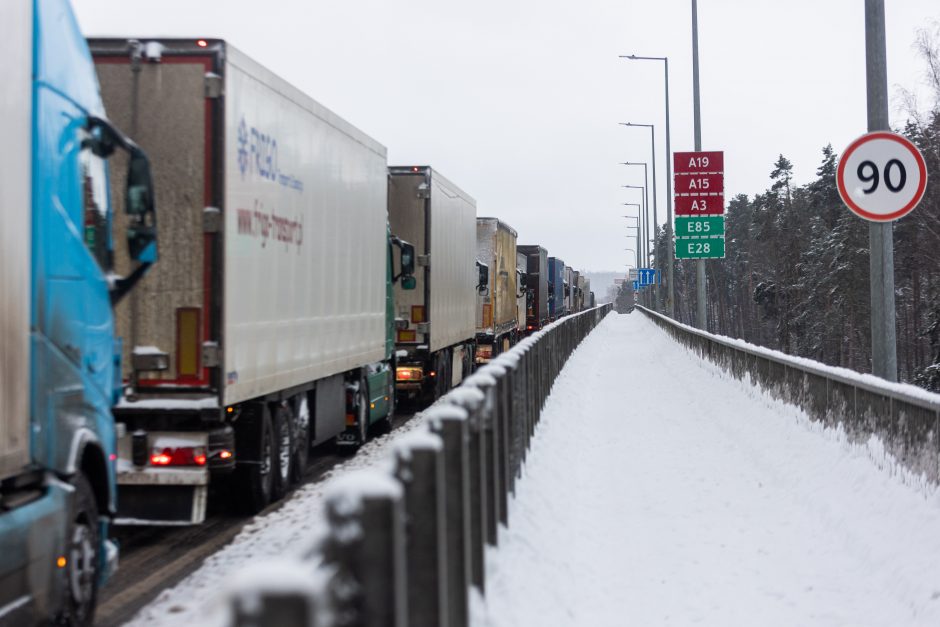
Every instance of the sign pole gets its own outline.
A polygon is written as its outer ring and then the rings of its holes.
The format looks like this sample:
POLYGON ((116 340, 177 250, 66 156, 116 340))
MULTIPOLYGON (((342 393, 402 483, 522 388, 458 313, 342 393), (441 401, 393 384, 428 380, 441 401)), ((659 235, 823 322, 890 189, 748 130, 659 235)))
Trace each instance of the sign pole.
MULTIPOLYGON (((889 381, 897 381, 896 314, 894 286, 893 239, 893 222, 873 222, 869 224, 872 360, 872 373, 889 381)), ((884 0, 865 0, 866 54, 868 132, 890 130, 888 100, 884 0)))
MULTIPOLYGON (((666 189, 667 218, 666 223, 666 242, 667 286, 665 307, 667 316, 675 319, 674 298, 675 293, 674 286, 674 267, 675 263, 673 245, 673 216, 672 193, 669 186, 673 184, 671 168, 672 160, 670 126, 669 87, 668 58, 664 58, 665 81, 666 151, 667 184, 666 189)), ((655 172, 655 155, 654 159, 653 177, 654 181, 654 207, 656 203, 655 196, 656 177, 655 172)))
MULTIPOLYGON (((693 85, 694 105, 693 109, 694 119, 694 151, 701 151, 701 130, 699 66, 698 49, 697 8, 697 0, 692 0, 692 35, 693 57, 693 85)), ((696 264, 697 328, 707 331, 706 284, 705 262, 703 259, 697 259, 696 264)))

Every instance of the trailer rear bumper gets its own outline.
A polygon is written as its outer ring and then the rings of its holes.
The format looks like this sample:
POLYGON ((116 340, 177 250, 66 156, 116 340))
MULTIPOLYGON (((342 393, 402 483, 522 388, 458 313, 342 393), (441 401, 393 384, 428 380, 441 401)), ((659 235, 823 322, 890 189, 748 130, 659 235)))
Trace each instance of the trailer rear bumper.
POLYGON ((116 525, 183 525, 198 524, 204 521, 210 476, 209 451, 209 434, 205 432, 146 432, 138 430, 122 436, 118 442, 118 513, 114 521, 116 525))

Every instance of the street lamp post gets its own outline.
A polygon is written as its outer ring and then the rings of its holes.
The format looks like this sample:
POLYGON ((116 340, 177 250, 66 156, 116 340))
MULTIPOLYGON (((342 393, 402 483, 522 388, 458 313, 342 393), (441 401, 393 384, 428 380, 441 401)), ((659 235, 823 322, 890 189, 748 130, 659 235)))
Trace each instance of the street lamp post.
POLYGON ((636 265, 638 257, 636 250, 631 248, 625 248, 624 251, 634 252, 635 256, 635 263, 634 268, 638 268, 640 266, 636 265))
MULTIPOLYGON (((649 250, 648 241, 649 221, 648 208, 645 203, 641 213, 643 217, 641 228, 644 234, 642 238, 645 251, 644 261, 647 265, 644 267, 649 267, 649 250)), ((641 201, 646 194, 646 190, 645 186, 627 185, 623 185, 621 187, 641 190, 641 201)))
MULTIPOLYGON (((658 225, 658 218, 656 198, 656 191, 654 186, 654 194, 652 233, 653 261, 653 267, 659 268, 661 264, 656 252, 658 225)), ((645 193, 645 201, 648 207, 649 199, 649 187, 648 164, 645 162, 623 162, 620 164, 630 166, 642 166, 644 169, 644 179, 646 188, 645 193)), ((660 286, 657 282, 654 286, 655 309, 660 310, 662 309, 660 286)), ((652 130, 654 183, 655 185, 655 131, 652 124, 650 125, 652 130)))
MULTIPOLYGON (((642 60, 663 61, 665 72, 665 112, 666 134, 667 199, 667 220, 666 224, 667 244, 666 248, 667 268, 667 275, 666 312, 668 316, 674 317, 674 258, 672 196, 671 190, 672 180, 672 161, 670 127, 669 84, 668 57, 645 57, 634 55, 622 56, 620 57, 632 60, 642 60)), ((654 204, 655 202, 655 167, 654 169, 654 204)))
MULTIPOLYGON (((628 233, 626 237, 634 237, 638 250, 640 247, 640 235, 639 218, 634 216, 625 215, 621 216, 628 219, 637 220, 637 224, 628 224, 627 227, 629 229, 636 229, 636 233, 632 235, 628 233)), ((636 257, 636 261, 639 262, 639 256, 634 249, 636 257)), ((638 264, 633 267, 639 268, 638 264)), ((640 205, 635 205, 638 207, 640 205)))
POLYGON ((635 219, 638 223, 637 243, 640 259, 644 258, 644 252, 643 241, 640 235, 644 226, 642 209, 640 203, 621 203, 625 206, 630 207, 636 207, 638 212, 638 216, 623 216, 625 217, 635 219))

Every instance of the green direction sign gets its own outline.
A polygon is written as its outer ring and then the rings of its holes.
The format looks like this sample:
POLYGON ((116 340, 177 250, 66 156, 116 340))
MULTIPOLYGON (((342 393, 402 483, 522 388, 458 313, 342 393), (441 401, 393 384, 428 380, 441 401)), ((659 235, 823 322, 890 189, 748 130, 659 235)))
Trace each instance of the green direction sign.
POLYGON ((685 217, 677 216, 675 219, 675 233, 677 237, 700 236, 713 236, 725 234, 724 216, 705 216, 685 217))
POLYGON ((675 241, 675 257, 678 259, 700 259, 725 258, 725 239, 723 235, 718 237, 677 237, 675 241))

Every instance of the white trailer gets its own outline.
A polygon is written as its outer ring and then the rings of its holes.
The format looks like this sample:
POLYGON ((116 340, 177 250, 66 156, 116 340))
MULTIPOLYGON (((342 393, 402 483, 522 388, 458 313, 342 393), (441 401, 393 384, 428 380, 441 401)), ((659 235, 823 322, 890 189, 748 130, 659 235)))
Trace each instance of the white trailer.
POLYGON ((31 176, 33 159, 32 140, 32 48, 32 2, 14 2, 10 6, 0 27, 0 51, 6 64, 3 74, 6 80, 3 93, 0 97, 0 129, 4 142, 4 149, 0 155, 0 299, 2 323, 0 327, 0 481, 25 472, 30 460, 29 396, 30 281, 31 273, 31 176))
POLYGON ((90 41, 108 110, 119 126, 130 128, 151 157, 162 211, 160 219, 161 262, 119 312, 119 329, 127 341, 127 393, 115 412, 128 431, 119 443, 120 513, 124 521, 184 524, 202 521, 209 479, 231 482, 244 509, 256 510, 281 495, 302 472, 311 446, 337 437, 360 444, 370 422, 391 417, 392 384, 387 303, 390 276, 387 216, 387 160, 383 146, 226 42, 215 40, 151 40, 99 39, 90 41))
POLYGON ((395 287, 396 347, 399 354, 396 372, 396 389, 402 398, 436 398, 461 381, 472 369, 477 289, 483 283, 476 261, 476 203, 470 196, 429 166, 396 166, 389 168, 388 186, 389 220, 392 232, 414 245, 417 257, 416 289, 407 292, 400 286, 395 287))

